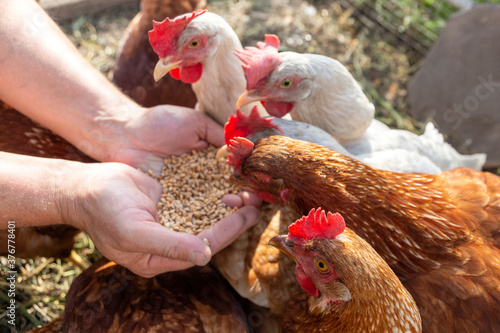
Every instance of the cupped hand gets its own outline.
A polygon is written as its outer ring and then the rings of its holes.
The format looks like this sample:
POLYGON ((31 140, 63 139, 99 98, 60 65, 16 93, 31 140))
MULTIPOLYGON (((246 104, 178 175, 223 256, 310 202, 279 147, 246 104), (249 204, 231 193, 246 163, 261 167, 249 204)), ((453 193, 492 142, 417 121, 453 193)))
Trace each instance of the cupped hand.
POLYGON ((242 207, 237 211, 196 236, 172 231, 159 224, 156 206, 161 194, 161 185, 145 174, 126 165, 118 163, 85 164, 73 172, 72 178, 61 196, 61 211, 67 222, 87 232, 99 250, 104 256, 129 269, 140 276, 151 277, 164 272, 183 269, 196 265, 204 265, 208 263, 212 255, 231 243, 242 233, 257 222, 259 211, 255 206, 261 203, 252 193, 244 192, 237 196, 229 196, 223 200, 234 206, 242 207), (208 239, 209 247, 202 239, 208 239))
POLYGON ((206 148, 210 144, 221 147, 224 143, 223 136, 223 127, 203 113, 190 108, 168 105, 160 105, 149 108, 142 108, 133 112, 133 116, 124 125, 125 133, 113 146, 109 161, 120 162, 146 170, 161 171, 163 160, 166 156, 177 155, 206 148))

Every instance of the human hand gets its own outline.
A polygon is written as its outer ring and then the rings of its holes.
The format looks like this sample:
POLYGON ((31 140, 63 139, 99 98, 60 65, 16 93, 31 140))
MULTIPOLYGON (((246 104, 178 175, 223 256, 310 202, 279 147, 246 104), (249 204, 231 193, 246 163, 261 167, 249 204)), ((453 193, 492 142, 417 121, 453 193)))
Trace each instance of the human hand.
POLYGON ((243 232, 256 223, 260 211, 251 205, 257 205, 261 202, 252 193, 244 192, 237 196, 233 195, 228 196, 222 200, 233 206, 242 207, 237 211, 196 236, 172 231, 159 224, 156 205, 162 192, 160 184, 143 173, 123 164, 116 163, 84 164, 72 171, 70 177, 61 177, 66 184, 60 195, 59 206, 65 221, 87 232, 99 250, 104 256, 129 269, 140 276, 149 277, 168 271, 184 269, 196 265, 204 265, 208 263, 212 255, 231 243, 243 232), (202 238, 208 238, 209 247, 202 238))
POLYGON ((120 162, 146 170, 150 169, 158 173, 163 166, 163 160, 166 156, 177 155, 206 148, 210 144, 221 147, 224 143, 222 126, 203 113, 190 108, 168 105, 160 105, 150 108, 141 108, 128 113, 131 118, 121 125, 125 128, 122 135, 117 135, 112 145, 108 146, 109 156, 108 161, 120 162))

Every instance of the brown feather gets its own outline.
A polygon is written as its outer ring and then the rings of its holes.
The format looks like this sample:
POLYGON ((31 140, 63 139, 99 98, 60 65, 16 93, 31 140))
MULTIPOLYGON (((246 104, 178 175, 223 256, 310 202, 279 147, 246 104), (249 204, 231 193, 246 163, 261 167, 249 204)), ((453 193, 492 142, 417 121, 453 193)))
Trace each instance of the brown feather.
POLYGON ((246 318, 237 296, 215 270, 209 266, 193 268, 183 271, 165 273, 150 279, 140 277, 104 258, 94 264, 74 281, 67 296, 64 318, 64 330, 68 332, 218 332, 248 332, 246 318))
POLYGON ((288 207, 273 206, 265 204, 260 208, 261 215, 257 224, 239 237, 236 241, 218 253, 213 259, 213 264, 230 283, 240 295, 251 300, 257 304, 267 307, 276 315, 281 315, 284 310, 291 295, 301 289, 292 273, 296 264, 288 257, 275 248, 267 244, 272 237, 289 232, 287 227, 301 216, 288 207))
POLYGON ((484 172, 460 168, 433 175, 413 173, 403 174, 373 169, 357 161, 315 144, 278 136, 258 140, 252 154, 235 174, 236 179, 261 191, 266 191, 277 196, 286 191, 289 204, 304 215, 312 208, 322 207, 325 211, 340 212, 348 226, 369 242, 391 267, 414 297, 421 311, 424 331, 431 332, 460 332, 480 330, 492 332, 500 331, 500 317, 498 313, 500 289, 500 252, 498 248, 500 235, 499 210, 500 177, 484 172), (257 172, 271 176, 273 180, 268 183, 259 183, 250 176, 257 172), (483 318, 473 323, 467 319, 476 313, 483 313, 483 318))

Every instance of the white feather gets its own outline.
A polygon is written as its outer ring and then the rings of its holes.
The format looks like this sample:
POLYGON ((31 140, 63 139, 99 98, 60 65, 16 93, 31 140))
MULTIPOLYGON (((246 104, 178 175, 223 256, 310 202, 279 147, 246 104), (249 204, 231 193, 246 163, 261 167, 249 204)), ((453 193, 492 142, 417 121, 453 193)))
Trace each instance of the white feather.
POLYGON ((291 113, 292 119, 313 124, 335 137, 351 155, 374 167, 393 171, 434 173, 462 166, 481 170, 486 160, 486 154, 461 155, 445 141, 432 123, 428 123, 424 134, 420 136, 408 131, 392 129, 374 119, 374 106, 369 101, 359 85, 345 67, 334 59, 319 55, 283 52, 278 55, 282 61, 277 70, 274 71, 269 80, 278 80, 284 76, 296 74, 311 81, 309 94, 302 98, 300 93, 293 91, 293 100, 284 98, 283 101, 294 101, 294 107, 291 113))
MULTIPOLYGON (((210 12, 207 12, 194 19, 188 26, 182 34, 186 37, 201 33, 208 35, 213 36, 213 42, 210 46, 211 50, 210 56, 203 61, 203 73, 200 79, 191 85, 197 97, 198 103, 198 109, 208 114, 221 125, 224 125, 230 115, 236 113, 236 102, 241 93, 245 91, 246 83, 241 62, 234 54, 235 49, 242 49, 242 45, 234 31, 224 19, 218 15, 210 12)), ((248 115, 251 108, 252 104, 241 110, 248 115)), ((267 115, 266 111, 262 112, 267 115)))

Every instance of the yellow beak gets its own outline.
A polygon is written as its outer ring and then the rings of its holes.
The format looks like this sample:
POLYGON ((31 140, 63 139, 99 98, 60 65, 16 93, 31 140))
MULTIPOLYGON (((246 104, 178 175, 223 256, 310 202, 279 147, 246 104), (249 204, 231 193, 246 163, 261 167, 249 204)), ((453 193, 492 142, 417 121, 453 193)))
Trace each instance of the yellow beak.
POLYGON ((170 62, 170 57, 166 57, 168 58, 161 58, 157 63, 154 70, 154 79, 156 82, 158 81, 170 71, 173 69, 178 68, 179 64, 183 61, 170 62))
POLYGON ((255 90, 254 90, 249 91, 247 90, 241 94, 238 99, 236 105, 237 108, 255 102, 265 100, 266 98, 256 95, 254 95, 255 90))
POLYGON ((226 161, 227 161, 228 157, 228 152, 227 145, 223 145, 218 151, 216 155, 216 160, 221 161, 219 160, 226 161))
POLYGON ((279 235, 274 237, 268 242, 268 245, 272 245, 295 261, 297 261, 296 257, 294 255, 286 244, 287 235, 279 235))

